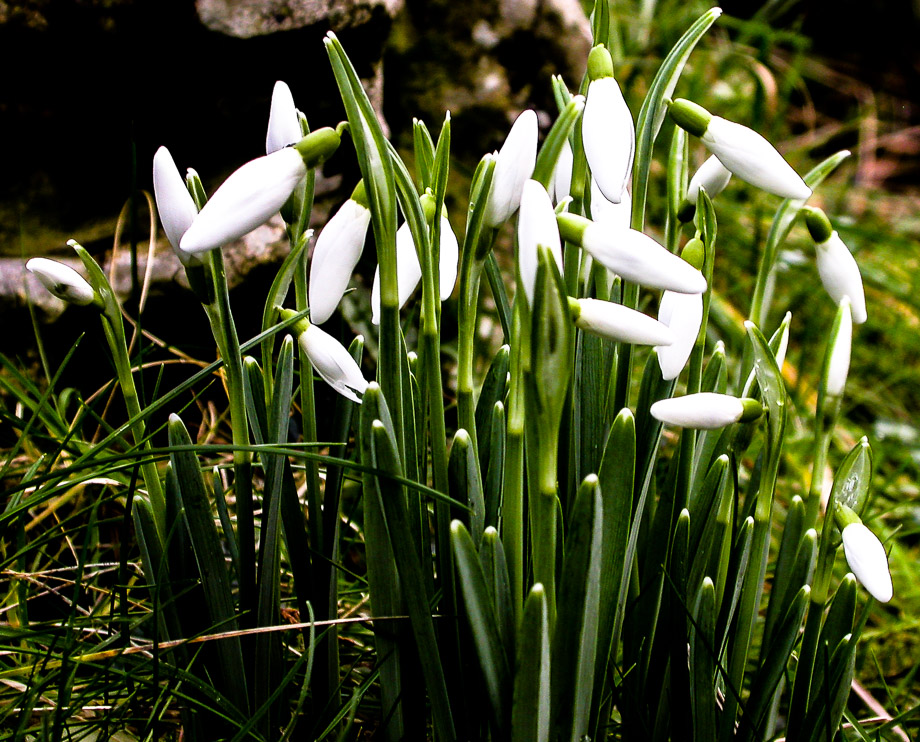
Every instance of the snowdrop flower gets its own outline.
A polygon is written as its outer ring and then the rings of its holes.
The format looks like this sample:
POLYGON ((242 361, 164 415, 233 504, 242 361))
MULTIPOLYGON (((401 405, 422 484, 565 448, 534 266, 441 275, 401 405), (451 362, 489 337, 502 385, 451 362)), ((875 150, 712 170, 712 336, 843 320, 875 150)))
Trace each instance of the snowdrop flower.
POLYGON ((658 362, 664 380, 672 380, 678 377, 686 364, 696 342, 703 316, 703 294, 683 294, 665 290, 662 295, 658 313, 658 321, 669 328, 675 340, 669 345, 656 346, 658 362))
POLYGON ((886 552, 881 542, 859 519, 853 511, 839 504, 835 512, 838 522, 843 520, 842 537, 846 561, 855 576, 873 597, 883 603, 889 602, 893 596, 893 590, 886 552))
MULTIPOLYGON (((398 295, 399 307, 402 308, 415 290, 421 278, 421 267, 408 222, 404 222, 396 234, 396 254, 398 295)), ((372 324, 379 325, 380 320, 380 270, 378 264, 373 283, 371 300, 372 312, 372 324)))
MULTIPOLYGON (((675 339, 671 345, 656 348, 658 361, 664 380, 673 380, 678 376, 686 364, 697 340, 703 316, 703 294, 687 294, 665 291, 662 296, 657 319, 673 331, 675 339)), ((684 247, 681 258, 694 267, 701 268, 703 263, 705 248, 700 238, 692 238, 684 247)))
POLYGON ((292 147, 288 147, 248 162, 229 176, 208 201, 180 241, 180 248, 191 254, 201 253, 219 247, 243 236, 265 222, 281 209, 309 168, 315 167, 327 159, 339 145, 340 135, 332 128, 324 128, 313 132, 292 147))
POLYGON ((362 254, 371 217, 363 182, 361 180, 351 196, 327 223, 317 239, 312 255, 309 288, 310 320, 316 324, 322 324, 329 319, 337 307, 348 286, 349 281, 362 254))
POLYGON ((523 186, 517 232, 518 252, 518 262, 523 288, 529 304, 533 306, 538 260, 538 246, 542 245, 550 250, 561 273, 563 269, 563 260, 559 232, 553 207, 547 192, 539 181, 527 180, 523 186))
POLYGON ((524 182, 532 176, 536 161, 538 126, 536 112, 528 109, 520 114, 513 125, 501 149, 498 153, 484 217, 485 223, 492 228, 497 228, 519 208, 524 182))
MULTIPOLYGON (((369 383, 363 376, 357 363, 345 347, 334 338, 317 326, 301 318, 292 327, 297 334, 299 345, 320 377, 335 390, 347 398, 360 404, 361 400, 355 393, 364 393, 369 383)), ((289 319, 297 313, 287 309, 280 309, 279 313, 282 321, 289 319)))
POLYGON ((198 215, 198 209, 170 153, 166 147, 161 146, 155 154, 153 162, 153 183, 157 209, 167 238, 179 260, 186 266, 200 261, 192 255, 179 249, 181 239, 198 215))
POLYGON ((620 202, 631 172, 635 148, 635 125, 619 86, 613 76, 612 58, 602 44, 591 50, 588 61, 588 71, 592 81, 589 86, 582 122, 582 134, 585 154, 593 176, 607 200, 615 204, 620 202))
POLYGON ((736 422, 747 422, 757 419, 762 413, 763 409, 759 401, 749 398, 738 398, 730 395, 708 392, 703 392, 658 401, 651 406, 650 411, 653 417, 662 422, 686 428, 701 429, 714 429, 721 428, 736 422))
POLYGON ((619 203, 613 203, 604 196, 595 178, 592 177, 591 186, 591 200, 590 207, 593 220, 612 230, 624 230, 629 229, 631 221, 631 197, 628 191, 624 190, 619 203))
POLYGON ((730 181, 731 173, 715 155, 711 155, 696 172, 690 180, 684 203, 679 210, 678 217, 681 221, 689 222, 693 217, 701 188, 705 189, 708 196, 712 199, 725 188, 730 181))
POLYGON ((859 325, 867 320, 867 315, 863 285, 858 265, 850 252, 830 223, 824 212, 816 208, 806 207, 802 209, 809 232, 816 244, 816 258, 819 274, 824 288, 838 306, 844 296, 849 296, 853 322, 859 325))
POLYGON ((669 346, 675 339, 674 333, 662 323, 640 312, 616 303, 588 298, 576 299, 569 297, 569 308, 576 326, 586 331, 611 339, 633 344, 661 346, 669 346))
POLYGON ((669 112, 675 123, 699 138, 730 172, 742 180, 773 194, 789 199, 807 199, 813 192, 770 143, 759 134, 747 127, 711 114, 700 106, 684 99, 677 99, 669 106, 669 112))
POLYGON ((561 149, 553 172, 552 181, 550 186, 554 204, 558 204, 564 199, 570 195, 572 170, 573 166, 573 152, 567 139, 561 149))
POLYGON ((828 396, 837 397, 842 396, 847 379, 850 361, 852 340, 852 313, 849 306, 849 298, 845 296, 841 302, 841 310, 839 324, 835 326, 833 333, 832 346, 826 372, 825 383, 825 392, 828 396))
POLYGON ((581 246, 596 260, 625 279, 648 287, 669 290, 681 293, 702 293, 707 287, 706 280, 700 271, 641 232, 631 229, 612 231, 602 225, 574 214, 564 213, 556 216, 564 240, 581 246))
POLYGON ((445 213, 440 216, 439 249, 439 287, 440 301, 444 302, 450 297, 457 279, 459 258, 459 244, 456 236, 445 213))
POLYGON ((303 136, 298 115, 290 89, 287 84, 281 81, 276 81, 272 96, 270 114, 266 139, 266 154, 270 154, 283 148, 300 141, 303 136))
POLYGON ((39 257, 30 259, 26 264, 27 270, 34 274, 50 293, 66 302, 80 306, 84 306, 95 303, 101 305, 101 300, 92 287, 79 273, 69 266, 54 260, 39 257))

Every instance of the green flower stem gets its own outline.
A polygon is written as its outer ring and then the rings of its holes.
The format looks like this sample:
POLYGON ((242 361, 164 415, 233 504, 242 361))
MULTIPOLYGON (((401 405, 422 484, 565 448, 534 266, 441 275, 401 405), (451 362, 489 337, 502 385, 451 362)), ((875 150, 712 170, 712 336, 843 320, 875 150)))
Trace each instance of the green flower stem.
POLYGON ((502 491, 502 538, 507 557, 515 619, 519 624, 523 616, 524 596, 524 519, 523 512, 524 466, 525 398, 524 390, 523 359, 529 357, 529 346, 525 351, 524 346, 529 344, 529 337, 524 336, 528 326, 522 319, 521 302, 516 300, 513 308, 512 334, 514 341, 511 346, 509 403, 508 410, 504 475, 502 491))
POLYGON ((475 417, 473 365, 476 323, 479 290, 484 261, 478 260, 471 254, 464 253, 461 265, 460 282, 460 298, 458 304, 458 426, 468 431, 475 450, 478 451, 475 417))
MULTIPOLYGON (((806 512, 804 529, 812 528, 816 524, 820 507, 821 493, 823 488, 824 472, 827 462, 827 457, 832 436, 841 407, 841 398, 828 399, 823 390, 819 392, 816 414, 816 420, 813 453, 813 463, 811 479, 806 500, 806 512)), ((812 596, 813 600, 817 591, 813 589, 812 596)))
POLYGON ((538 445, 539 471, 537 492, 533 493, 530 498, 534 583, 542 583, 546 592, 550 633, 555 625, 556 613, 555 585, 556 561, 557 499, 557 488, 556 484, 558 461, 558 441, 555 437, 548 439, 541 437, 538 445))
MULTIPOLYGON (((302 436, 305 443, 318 442, 318 436, 315 411, 315 391, 312 367, 302 348, 298 344, 300 368, 307 373, 301 373, 300 384, 300 393, 302 436)), ((310 541, 311 547, 316 553, 325 554, 323 540, 321 512, 319 466, 316 460, 305 459, 303 463, 305 467, 308 506, 310 515, 309 522, 310 541)), ((306 275, 307 254, 305 250, 294 273, 295 295, 295 305, 298 312, 306 310, 308 306, 308 295, 306 275)))
POLYGON ((238 530, 238 541, 240 545, 240 597, 243 608, 254 606, 255 594, 255 571, 254 552, 256 540, 255 535, 252 483, 252 453, 240 447, 248 447, 250 442, 244 392, 242 356, 229 302, 229 290, 221 250, 211 250, 209 256, 215 292, 215 302, 204 306, 227 373, 227 385, 230 407, 234 470, 234 488, 236 499, 238 530))
MULTIPOLYGON (((133 376, 120 309, 114 303, 111 307, 106 301, 106 310, 102 317, 102 323, 115 365, 117 375, 131 424, 132 436, 136 445, 140 446, 144 452, 151 450, 150 440, 145 438, 145 424, 141 416, 142 411, 133 376)), ((149 495, 157 529, 162 541, 166 535, 166 511, 165 498, 157 467, 153 461, 148 460, 141 464, 141 472, 149 495)))

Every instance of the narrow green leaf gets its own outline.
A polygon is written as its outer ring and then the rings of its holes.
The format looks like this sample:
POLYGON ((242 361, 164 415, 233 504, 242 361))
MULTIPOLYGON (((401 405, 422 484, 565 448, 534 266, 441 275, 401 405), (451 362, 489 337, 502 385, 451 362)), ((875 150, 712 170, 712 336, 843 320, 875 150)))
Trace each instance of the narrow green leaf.
POLYGON ((532 587, 525 602, 519 636, 517 660, 513 692, 511 742, 549 742, 550 724, 550 680, 551 676, 550 659, 549 624, 545 592, 539 583, 532 587))
POLYGON ((509 666, 513 665, 515 654, 515 623, 509 578, 503 545, 495 527, 487 527, 484 532, 479 552, 480 561, 488 590, 492 598, 501 644, 507 653, 509 666))
POLYGON ((434 144, 427 126, 421 119, 413 118, 413 139, 415 159, 419 180, 418 185, 420 192, 432 186, 432 174, 435 151, 434 144))
POLYGON ((451 524, 451 542, 459 581, 478 659, 481 668, 491 715, 500 739, 507 738, 511 708, 510 703, 512 677, 505 649, 502 645, 496 617, 476 549, 468 531, 460 521, 454 520, 451 524))
POLYGON ((718 659, 715 655, 715 634, 716 612, 714 583, 707 577, 702 581, 695 600, 694 617, 689 639, 690 688, 694 736, 695 742, 713 742, 717 739, 715 673, 718 659))
MULTIPOLYGON (((232 592, 219 538, 197 459, 191 448, 191 439, 179 416, 171 415, 168 426, 170 447, 185 447, 173 452, 170 458, 178 480, 193 550, 199 567, 210 621, 226 630, 235 630, 237 625, 232 592)), ((214 682, 244 716, 249 712, 247 683, 239 637, 234 637, 218 642, 217 651, 222 673, 214 682)))
POLYGON ((762 656, 762 663, 754 679, 739 727, 739 742, 764 739, 763 728, 766 716, 774 702, 774 695, 789 663, 793 648, 798 638, 811 592, 809 585, 803 585, 791 602, 782 621, 778 626, 772 642, 762 656))
MULTIPOLYGON (((388 477, 380 475, 374 477, 374 494, 379 500, 385 519, 385 526, 390 535, 393 554, 419 655, 423 660, 420 664, 431 705, 434 726, 437 734, 445 739, 454 739, 455 731, 433 624, 422 567, 410 532, 405 496, 401 485, 388 477)), ((395 437, 379 419, 371 423, 372 440, 371 445, 375 465, 383 472, 399 473, 401 468, 395 437)))
POLYGON ((701 38, 722 13, 720 8, 712 8, 703 14, 683 35, 662 63, 650 85, 638 117, 636 127, 636 148, 633 172, 633 209, 632 228, 641 229, 643 225, 646 199, 653 147, 667 111, 667 100, 671 98, 684 66, 692 51, 701 38))
POLYGON ((550 129, 538 154, 532 179, 541 183, 545 188, 549 189, 555 167, 560 153, 579 119, 584 108, 584 99, 579 96, 569 101, 550 129))
POLYGON ((504 465, 506 441, 505 412, 504 405, 500 402, 496 402, 493 408, 493 413, 490 425, 491 433, 491 438, 487 446, 481 447, 480 452, 486 447, 489 452, 488 457, 488 464, 483 485, 483 493, 485 504, 485 522, 487 526, 498 527, 501 509, 504 478, 504 465))
POLYGON ((558 739, 579 740, 588 735, 597 656, 598 618, 602 556, 603 514, 602 496, 597 475, 590 475, 581 483, 567 532, 565 554, 558 595, 558 615, 552 645, 552 725, 558 739))
POLYGON ((480 543, 485 525, 485 505, 476 454, 467 431, 461 429, 456 432, 450 452, 449 471, 450 492, 454 498, 467 503, 469 508, 467 524, 475 545, 480 543))
POLYGON ((479 450, 480 467, 483 472, 489 471, 490 442, 492 438, 491 429, 495 403, 504 401, 507 393, 508 381, 508 375, 510 364, 510 346, 502 345, 492 360, 488 371, 482 384, 475 412, 475 419, 479 450))

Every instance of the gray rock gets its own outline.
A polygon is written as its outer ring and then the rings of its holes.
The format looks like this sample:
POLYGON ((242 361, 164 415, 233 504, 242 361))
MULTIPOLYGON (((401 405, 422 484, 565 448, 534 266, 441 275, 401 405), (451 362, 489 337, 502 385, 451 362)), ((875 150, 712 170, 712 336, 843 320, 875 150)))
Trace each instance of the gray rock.
POLYGON ((403 0, 196 0, 195 7, 202 24, 210 30, 238 38, 248 38, 301 28, 322 23, 336 30, 363 25, 370 22, 375 13, 382 12, 391 18, 403 7, 403 0))

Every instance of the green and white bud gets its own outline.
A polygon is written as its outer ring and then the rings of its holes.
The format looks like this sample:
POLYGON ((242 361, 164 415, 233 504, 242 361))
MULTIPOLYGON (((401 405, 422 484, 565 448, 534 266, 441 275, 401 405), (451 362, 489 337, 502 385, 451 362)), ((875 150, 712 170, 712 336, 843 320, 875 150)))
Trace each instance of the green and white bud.
POLYGON ((843 241, 832 227, 823 210, 807 208, 801 210, 805 213, 806 224, 816 246, 816 261, 822 284, 835 303, 839 305, 845 295, 849 298, 854 323, 861 324, 867 320, 867 314, 863 284, 858 264, 843 241))
POLYGON ((844 551, 848 566, 859 581, 873 597, 883 603, 889 602, 893 596, 893 589, 886 551, 881 542, 860 520, 856 513, 841 504, 835 508, 835 518, 841 530, 844 551))
POLYGON ((740 398, 729 395, 710 392, 699 393, 661 400, 651 406, 650 411, 653 417, 662 422, 686 428, 697 429, 718 429, 737 422, 749 422, 757 419, 763 413, 763 407, 757 400, 750 398, 740 398))
POLYGON ((102 309, 102 300, 90 284, 74 269, 60 262, 45 258, 31 258, 26 264, 26 269, 35 275, 48 291, 58 298, 68 303, 83 306, 94 304, 102 309))
POLYGON ((518 263, 523 288, 529 305, 533 308, 534 292, 538 262, 538 246, 542 245, 549 249, 561 274, 563 270, 562 252, 559 232, 553 207, 547 192, 541 183, 528 179, 523 186, 517 231, 518 263))
POLYGON ((569 308, 576 326, 583 330, 609 339, 632 344, 666 347, 674 342, 674 333, 664 324, 640 312, 617 303, 588 298, 580 299, 569 297, 569 308))
POLYGON ((620 203, 631 173, 635 149, 635 124, 618 84, 612 75, 611 67, 611 75, 597 78, 590 83, 582 119, 582 137, 585 154, 594 179, 608 201, 615 204, 620 203))
POLYGON ((325 323, 334 312, 343 297, 355 268, 362 254, 371 217, 362 180, 355 189, 350 199, 346 201, 321 231, 313 251, 309 287, 309 300, 311 321, 317 324, 325 323))
POLYGON ((525 110, 516 119, 501 149, 496 156, 496 162, 484 217, 485 224, 496 229, 518 209, 525 181, 532 177, 536 161, 538 134, 538 123, 536 113, 532 110, 525 110))

